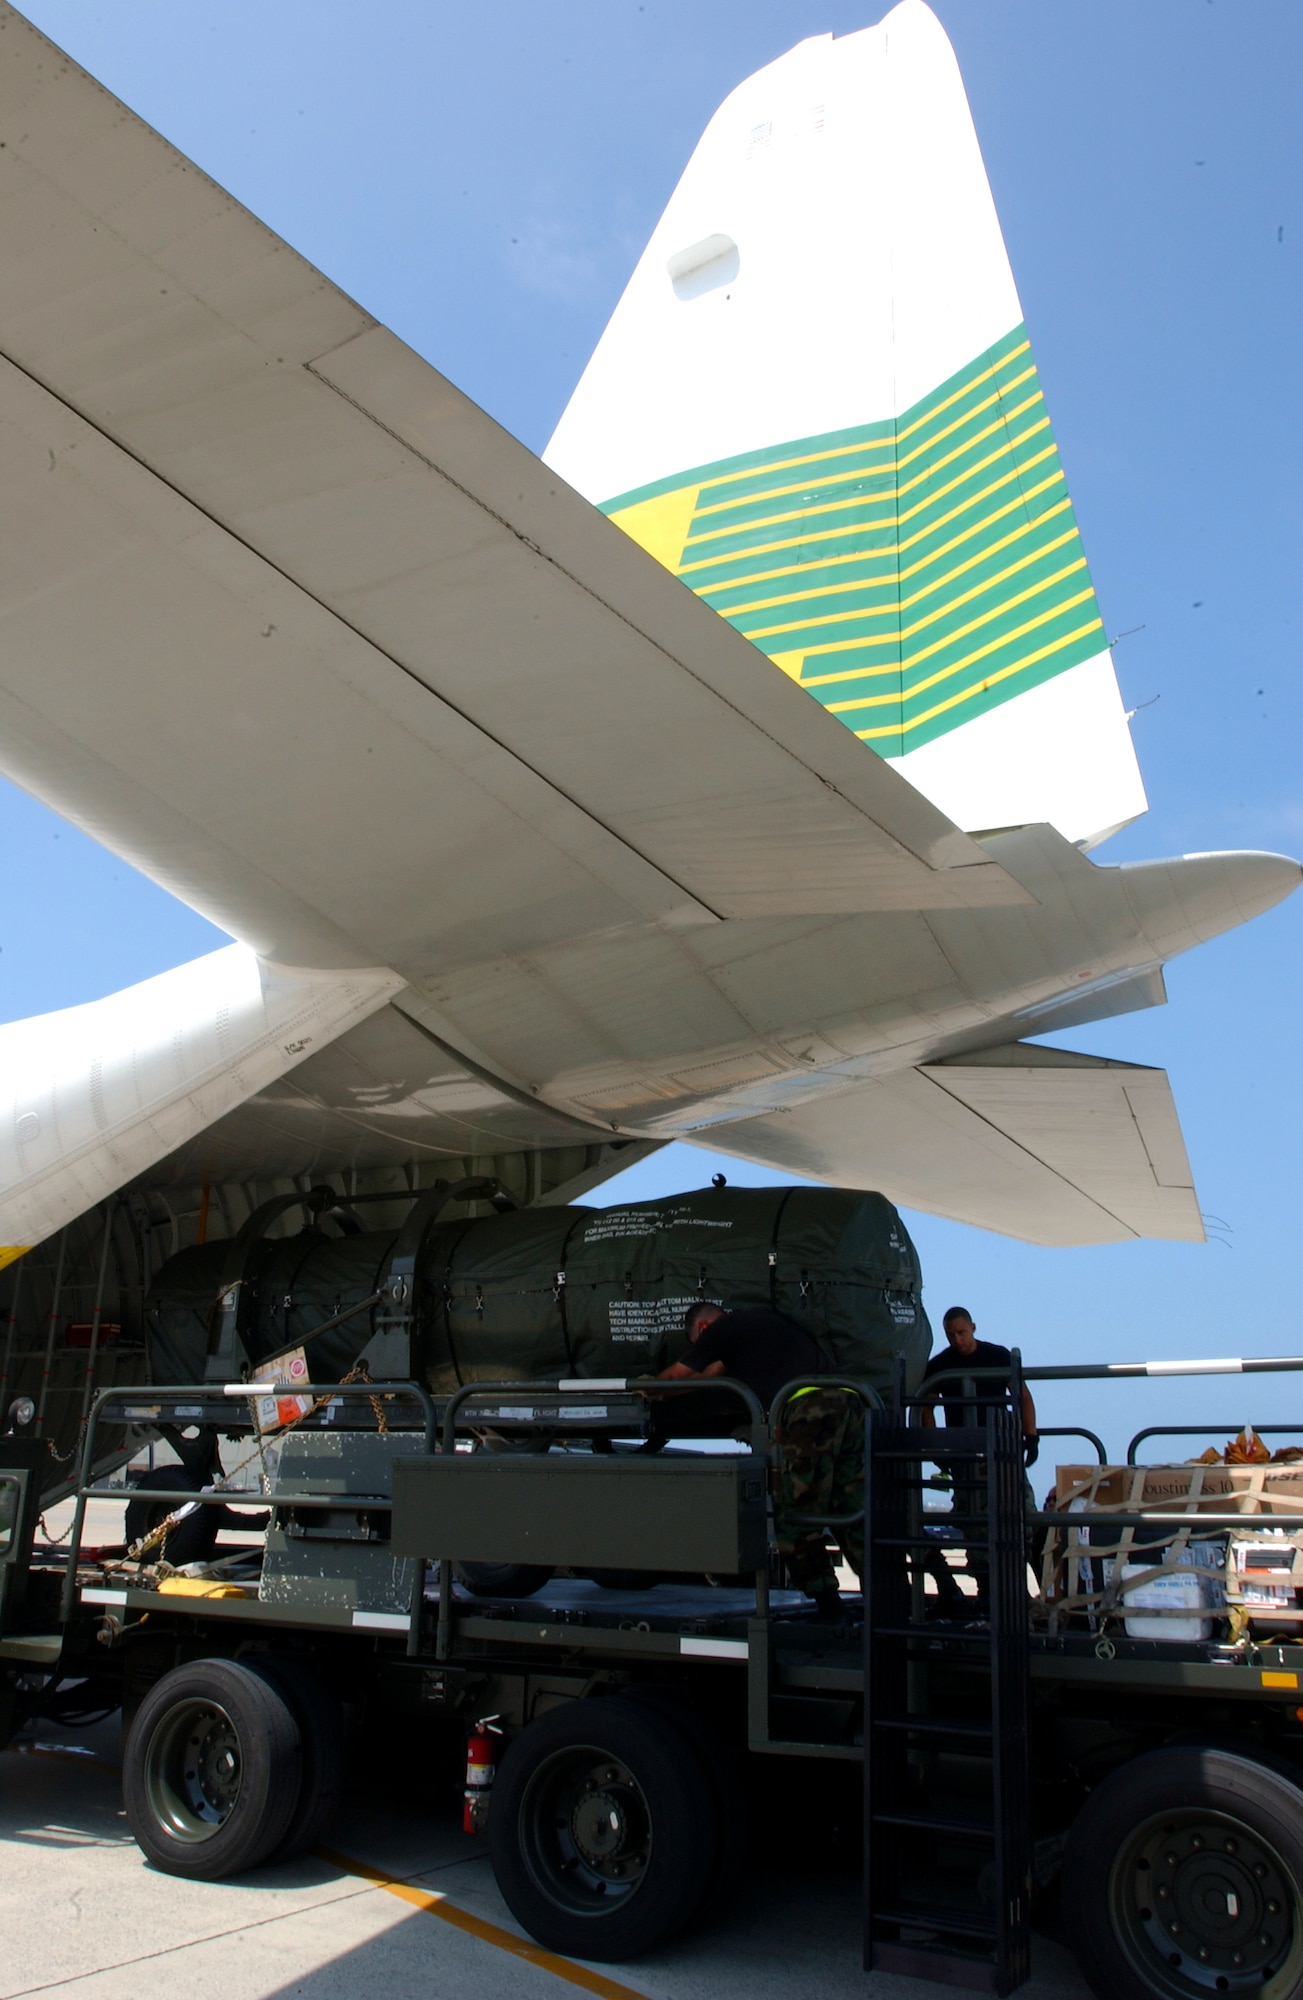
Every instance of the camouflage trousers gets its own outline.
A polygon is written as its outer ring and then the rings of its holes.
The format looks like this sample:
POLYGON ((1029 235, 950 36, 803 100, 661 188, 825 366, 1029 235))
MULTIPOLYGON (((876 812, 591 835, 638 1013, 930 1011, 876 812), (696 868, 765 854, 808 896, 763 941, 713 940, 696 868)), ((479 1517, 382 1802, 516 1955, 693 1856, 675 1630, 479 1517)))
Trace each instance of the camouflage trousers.
POLYGON ((825 1531, 799 1524, 794 1515, 844 1515, 863 1511, 865 1474, 863 1410, 858 1398, 834 1389, 820 1389, 799 1396, 789 1403, 777 1436, 781 1451, 781 1468, 775 1510, 776 1543, 786 1562, 792 1586, 813 1595, 836 1588, 835 1566, 826 1539, 830 1533, 850 1566, 862 1577, 864 1561, 863 1521, 825 1531))

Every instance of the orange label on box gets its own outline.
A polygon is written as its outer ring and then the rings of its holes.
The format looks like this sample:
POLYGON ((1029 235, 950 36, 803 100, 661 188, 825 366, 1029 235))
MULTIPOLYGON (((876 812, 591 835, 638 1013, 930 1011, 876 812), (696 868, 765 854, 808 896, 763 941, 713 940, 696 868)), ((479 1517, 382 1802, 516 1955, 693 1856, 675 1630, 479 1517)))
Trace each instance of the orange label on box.
POLYGON ((1299 1686, 1299 1677, 1297 1673, 1287 1672, 1263 1671, 1261 1677, 1263 1687, 1297 1690, 1299 1686))
POLYGON ((290 1425, 311 1412, 313 1405, 312 1397, 284 1393, 279 1387, 276 1391, 257 1399, 254 1408, 259 1429, 265 1433, 290 1425))

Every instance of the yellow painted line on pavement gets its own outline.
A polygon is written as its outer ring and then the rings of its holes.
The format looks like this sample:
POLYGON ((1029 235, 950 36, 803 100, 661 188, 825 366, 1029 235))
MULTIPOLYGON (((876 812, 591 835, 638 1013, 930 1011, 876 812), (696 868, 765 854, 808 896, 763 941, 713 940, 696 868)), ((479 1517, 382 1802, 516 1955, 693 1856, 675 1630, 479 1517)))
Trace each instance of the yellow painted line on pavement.
POLYGON ((645 1996, 628 1987, 458 1908, 443 1893, 424 1889, 334 1850, 322 1847, 314 1850, 320 1859, 435 1916, 474 1938, 503 1950, 605 2000, 647 2000, 645 1996))

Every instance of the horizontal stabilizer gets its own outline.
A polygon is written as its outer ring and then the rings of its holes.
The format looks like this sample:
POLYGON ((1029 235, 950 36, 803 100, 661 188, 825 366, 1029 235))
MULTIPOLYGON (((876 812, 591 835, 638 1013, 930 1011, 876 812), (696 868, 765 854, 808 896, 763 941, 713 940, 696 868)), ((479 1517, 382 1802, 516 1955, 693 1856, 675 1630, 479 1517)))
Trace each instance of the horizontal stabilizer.
POLYGON ((1146 1238, 1200 1242, 1205 1235, 1167 1074, 1161 1070, 1020 1043, 884 1077, 834 1101, 815 1102, 783 1114, 710 1131, 710 1144, 779 1169, 804 1173, 844 1185, 879 1189, 898 1203, 1045 1246, 1068 1246, 1146 1238))

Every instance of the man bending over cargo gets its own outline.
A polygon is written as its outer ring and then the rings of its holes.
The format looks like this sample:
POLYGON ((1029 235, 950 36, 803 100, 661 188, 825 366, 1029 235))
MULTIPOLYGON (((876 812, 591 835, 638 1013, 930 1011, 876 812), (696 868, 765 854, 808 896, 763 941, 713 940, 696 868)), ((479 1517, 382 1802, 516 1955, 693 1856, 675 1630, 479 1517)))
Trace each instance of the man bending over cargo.
MULTIPOLYGON (((780 1488, 775 1507, 775 1534, 793 1584, 814 1601, 816 1618, 836 1618, 841 1610, 837 1579, 825 1532, 801 1523, 795 1516, 862 1514, 864 1499, 864 1447, 862 1414, 858 1399, 837 1389, 799 1389, 786 1405, 777 1436, 781 1451, 780 1488)), ((764 1306, 727 1311, 715 1302, 697 1301, 688 1309, 684 1321, 690 1344, 686 1356, 660 1372, 664 1379, 729 1375, 751 1389, 767 1413, 780 1390, 795 1378, 831 1372, 831 1363, 816 1339, 783 1315, 764 1306)), ((858 1576, 863 1574, 863 1519, 831 1529, 845 1557, 858 1576)))

